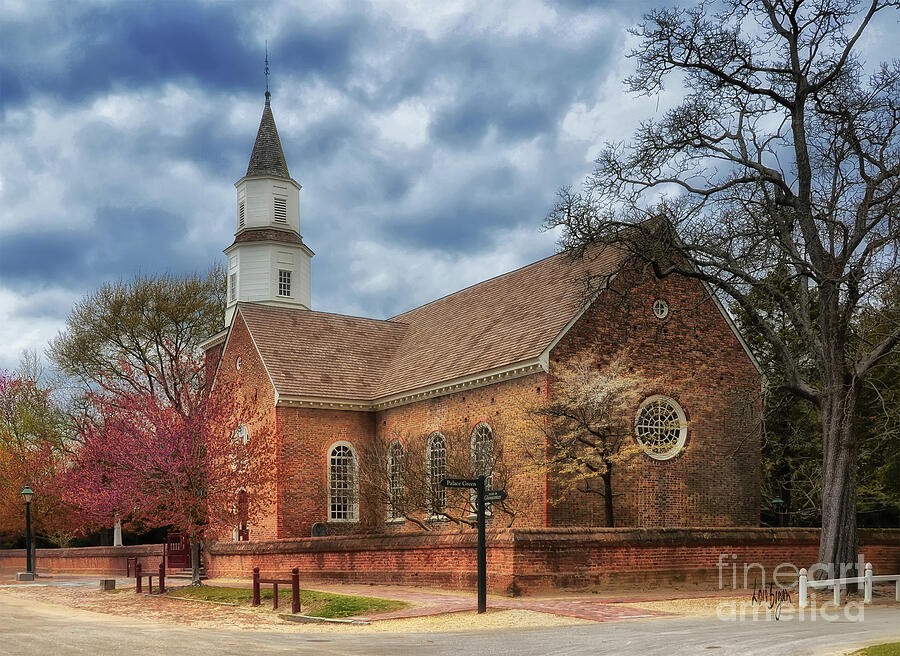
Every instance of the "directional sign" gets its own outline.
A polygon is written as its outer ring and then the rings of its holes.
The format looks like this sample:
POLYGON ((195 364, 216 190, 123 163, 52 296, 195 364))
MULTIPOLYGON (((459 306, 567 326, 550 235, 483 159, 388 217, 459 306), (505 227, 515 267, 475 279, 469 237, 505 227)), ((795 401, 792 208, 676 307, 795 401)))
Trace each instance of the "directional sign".
POLYGON ((484 501, 487 503, 497 502, 501 502, 505 500, 508 496, 506 490, 489 490, 484 493, 484 501))
POLYGON ((444 487, 451 488, 470 488, 474 489, 478 487, 478 479, 442 479, 440 484, 444 487))

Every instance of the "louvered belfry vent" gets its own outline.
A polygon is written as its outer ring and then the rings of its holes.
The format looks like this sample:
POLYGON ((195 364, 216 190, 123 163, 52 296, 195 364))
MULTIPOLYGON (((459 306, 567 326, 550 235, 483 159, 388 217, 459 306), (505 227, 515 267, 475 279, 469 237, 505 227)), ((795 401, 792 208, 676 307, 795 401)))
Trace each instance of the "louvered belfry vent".
POLYGON ((274 222, 285 224, 287 223, 287 209, 286 205, 287 201, 285 198, 274 197, 274 222))
POLYGON ((239 229, 243 229, 245 226, 245 201, 240 201, 238 208, 238 221, 239 229))

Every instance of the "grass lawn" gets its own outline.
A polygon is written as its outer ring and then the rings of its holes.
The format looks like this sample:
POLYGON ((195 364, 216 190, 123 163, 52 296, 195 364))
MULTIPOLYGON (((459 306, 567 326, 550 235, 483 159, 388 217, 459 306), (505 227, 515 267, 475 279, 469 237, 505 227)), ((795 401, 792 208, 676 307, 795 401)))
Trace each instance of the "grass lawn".
POLYGON ((855 656, 900 656, 900 643, 894 642, 896 643, 890 643, 868 647, 853 653, 855 656))
MULTIPOLYGON (((378 598, 327 593, 301 589, 301 612, 306 615, 325 618, 342 618, 398 610, 408 606, 407 602, 378 598)), ((166 593, 168 596, 223 603, 228 603, 243 606, 250 606, 252 599, 251 589, 211 586, 203 586, 179 588, 166 593)), ((290 586, 280 585, 279 590, 279 611, 290 612, 291 594, 290 586)), ((271 608, 273 593, 271 586, 261 587, 261 606, 271 608)))

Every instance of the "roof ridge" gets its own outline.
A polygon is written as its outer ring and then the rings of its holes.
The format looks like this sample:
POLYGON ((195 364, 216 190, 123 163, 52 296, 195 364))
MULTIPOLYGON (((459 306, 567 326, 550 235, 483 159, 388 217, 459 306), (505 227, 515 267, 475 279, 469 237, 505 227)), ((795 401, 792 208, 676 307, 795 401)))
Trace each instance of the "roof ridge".
POLYGON ((380 319, 369 317, 317 310, 307 309, 296 307, 286 307, 269 305, 264 303, 248 301, 240 301, 237 305, 243 307, 249 306, 266 309, 266 311, 277 310, 282 310, 288 312, 294 312, 307 314, 331 316, 341 318, 357 319, 370 322, 382 324, 389 324, 399 326, 408 326, 408 322, 397 321, 390 319, 380 319))

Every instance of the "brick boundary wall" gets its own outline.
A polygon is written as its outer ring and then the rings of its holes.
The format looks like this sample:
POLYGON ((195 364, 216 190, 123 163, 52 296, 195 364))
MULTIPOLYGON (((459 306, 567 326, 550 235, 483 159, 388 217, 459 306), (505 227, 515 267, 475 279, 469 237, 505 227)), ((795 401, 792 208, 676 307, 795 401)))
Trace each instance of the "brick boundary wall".
MULTIPOLYGON (((609 529, 520 529, 514 531, 516 547, 515 584, 523 591, 583 587, 666 584, 691 584, 710 589, 744 589, 771 577, 776 567, 785 564, 778 572, 787 580, 795 578, 800 567, 809 567, 818 561, 819 530, 783 528, 609 529)), ((900 573, 900 530, 859 530, 860 555, 879 572, 900 573)))
MULTIPOLYGON (((808 567, 817 561, 819 531, 815 529, 765 528, 713 528, 611 529, 561 528, 553 529, 505 529, 488 532, 488 586, 494 592, 509 594, 533 593, 553 589, 691 584, 706 589, 744 589, 744 566, 749 565, 747 585, 761 582, 762 574, 769 578, 777 565, 785 562, 797 568, 808 567)), ((250 578, 253 567, 260 567, 264 576, 282 574, 298 566, 303 580, 387 583, 469 589, 475 586, 476 532, 450 534, 419 533, 376 536, 340 536, 259 542, 221 542, 210 545, 205 557, 208 576, 250 578)), ((159 566, 163 545, 37 549, 37 573, 125 574, 125 558, 139 557, 144 568, 159 566)), ((900 573, 900 529, 859 530, 860 552, 865 560, 873 563, 876 573, 900 573)), ((24 570, 24 549, 0 551, 0 571, 11 572, 24 570)), ((788 581, 797 573, 790 566, 779 570, 788 581)))
MULTIPOLYGON (((35 571, 39 574, 67 573, 72 574, 96 574, 125 576, 127 558, 137 558, 144 570, 155 572, 162 559, 164 545, 160 544, 150 545, 88 547, 47 549, 37 549, 35 556, 35 571)), ((0 550, 0 572, 19 572, 25 570, 25 549, 14 549, 12 550, 0 550)))
MULTIPOLYGON (((744 589, 744 566, 759 564, 747 570, 747 586, 751 586, 783 563, 806 568, 818 561, 818 529, 706 528, 681 529, 569 529, 506 529, 488 533, 488 585, 491 591, 508 594, 530 593, 559 588, 583 588, 685 583, 713 589, 720 587, 744 589)), ((255 566, 274 575, 298 566, 304 578, 317 580, 407 584, 463 588, 474 588, 476 540, 474 532, 454 534, 407 534, 383 536, 350 536, 296 539, 267 542, 221 543, 210 545, 206 561, 209 576, 248 577, 255 566)), ((859 530, 860 552, 867 562, 872 562, 876 572, 900 573, 900 530, 859 530)), ((779 572, 789 580, 797 571, 785 566, 779 572)))

